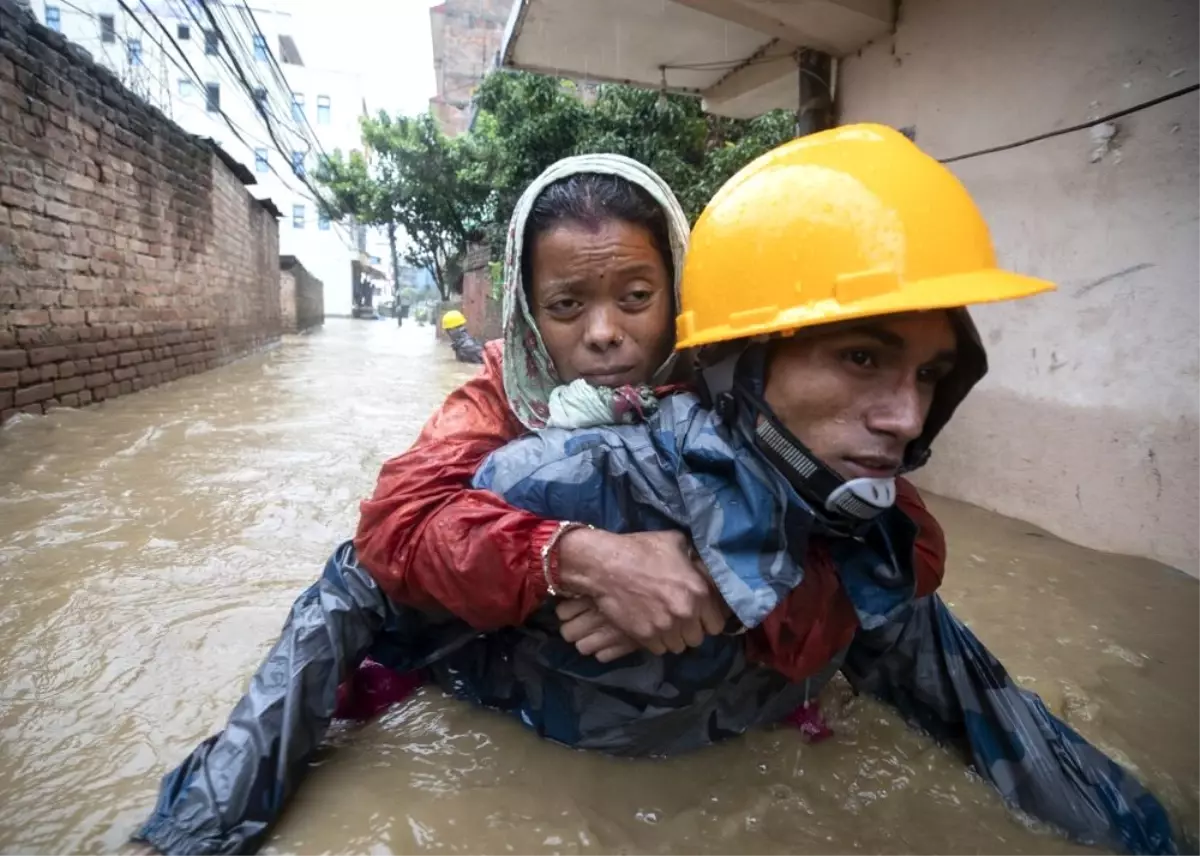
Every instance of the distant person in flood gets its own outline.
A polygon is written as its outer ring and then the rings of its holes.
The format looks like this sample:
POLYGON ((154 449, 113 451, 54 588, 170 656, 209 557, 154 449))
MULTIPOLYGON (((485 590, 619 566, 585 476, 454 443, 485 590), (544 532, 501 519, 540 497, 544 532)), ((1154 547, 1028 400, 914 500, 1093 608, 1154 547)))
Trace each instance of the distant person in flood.
POLYGON ((483 364, 483 346, 471 336, 466 327, 466 320, 462 313, 456 310, 451 310, 442 317, 442 328, 448 335, 457 360, 461 362, 479 364, 483 364))

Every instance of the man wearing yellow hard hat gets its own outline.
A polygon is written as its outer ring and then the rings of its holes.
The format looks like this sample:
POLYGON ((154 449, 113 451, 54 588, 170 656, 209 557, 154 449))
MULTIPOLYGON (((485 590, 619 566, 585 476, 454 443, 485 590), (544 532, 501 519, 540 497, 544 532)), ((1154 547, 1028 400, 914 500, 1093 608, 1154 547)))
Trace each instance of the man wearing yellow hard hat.
MULTIPOLYGON (((950 172, 893 129, 861 124, 804 137, 768 153, 739 172, 714 197, 693 229, 681 285, 677 347, 696 350, 699 393, 662 396, 645 423, 542 431, 491 454, 474 484, 533 514, 618 532, 680 527, 690 538, 731 619, 726 636, 688 639, 689 650, 661 657, 639 650, 638 629, 606 609, 603 579, 551 579, 563 639, 547 633, 529 664, 571 663, 567 643, 612 665, 565 666, 546 699, 534 719, 542 733, 577 746, 659 754, 691 748, 783 717, 816 737, 830 736, 816 708, 819 691, 835 672, 895 707, 914 724, 955 745, 1008 803, 1083 842, 1130 852, 1176 852, 1165 810, 1134 778, 1049 712, 1038 697, 1018 687, 997 661, 936 594, 946 566, 943 534, 913 486, 899 476, 925 463, 933 441, 987 368, 985 351, 965 306, 1049 292, 1051 283, 998 269, 986 223, 965 189, 950 172)), ((578 381, 570 391, 579 413, 601 412, 612 391, 593 389, 591 406, 581 405, 578 381)))
POLYGON ((471 336, 467 329, 467 322, 465 317, 459 310, 450 310, 443 315, 441 323, 442 328, 448 335, 457 360, 461 362, 479 364, 483 364, 483 349, 481 344, 471 336))

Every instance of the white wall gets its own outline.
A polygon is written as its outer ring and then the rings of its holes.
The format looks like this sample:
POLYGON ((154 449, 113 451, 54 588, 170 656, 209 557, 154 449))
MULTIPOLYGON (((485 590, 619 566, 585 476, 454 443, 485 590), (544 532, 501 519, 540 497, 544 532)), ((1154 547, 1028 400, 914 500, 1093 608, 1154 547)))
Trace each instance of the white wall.
MULTIPOLYGON (((280 221, 280 253, 294 256, 324 284, 326 312, 349 315, 352 303, 351 261, 356 257, 352 229, 336 223, 322 231, 313 195, 291 172, 290 152, 310 149, 306 138, 315 135, 320 147, 306 157, 306 170, 316 169, 318 152, 348 151, 361 147, 359 120, 363 106, 362 79, 351 70, 328 67, 340 58, 323 56, 320 45, 305 45, 297 36, 298 31, 313 32, 312 22, 300 22, 287 12, 289 3, 263 0, 254 3, 254 17, 276 59, 280 61, 278 36, 289 35, 295 40, 305 65, 280 64, 291 91, 302 93, 309 127, 293 118, 290 100, 273 76, 269 62, 252 57, 252 29, 237 6, 228 6, 227 17, 240 24, 228 34, 246 47, 237 57, 251 83, 261 80, 266 86, 281 153, 236 73, 218 58, 206 55, 203 28, 185 11, 183 0, 167 3, 149 0, 150 6, 188 58, 185 63, 151 16, 144 13, 140 2, 127 4, 141 13, 135 21, 113 0, 37 0, 35 10, 45 23, 47 6, 59 9, 62 32, 115 72, 129 86, 193 134, 214 138, 228 153, 254 173, 257 183, 249 188, 257 198, 270 198, 283 214, 280 221), (207 111, 204 87, 181 88, 181 80, 199 75, 199 82, 220 84, 220 108, 235 128, 219 113, 207 111), (100 35, 99 15, 113 15, 117 40, 105 44, 100 35), (330 121, 323 125, 318 114, 318 97, 330 97, 330 121), (141 44, 141 66, 130 64, 129 42, 136 39, 141 44), (258 172, 256 150, 267 150, 268 172, 258 172), (293 226, 293 206, 304 205, 304 227, 293 226), (188 24, 191 38, 179 39, 178 24, 188 24)), ((203 11, 196 10, 201 23, 208 19, 203 11)), ((223 28, 226 16, 217 15, 223 28)))
MULTIPOLYGON (((1195 93, 1117 120, 1116 148, 1092 163, 1092 138, 1087 130, 953 165, 991 224, 1001 264, 1058 282, 1056 294, 972 311, 988 347, 992 370, 935 447, 933 462, 918 480, 932 490, 1033 522, 1059 535, 1096 548, 1151 557, 1196 574, 1198 560, 1198 296, 1198 101, 1195 93)), ((897 33, 842 62, 839 84, 840 121, 915 126, 917 143, 937 158, 953 156, 1071 125, 1119 110, 1197 82, 1198 17, 1196 0, 1004 0, 904 0, 897 33)))

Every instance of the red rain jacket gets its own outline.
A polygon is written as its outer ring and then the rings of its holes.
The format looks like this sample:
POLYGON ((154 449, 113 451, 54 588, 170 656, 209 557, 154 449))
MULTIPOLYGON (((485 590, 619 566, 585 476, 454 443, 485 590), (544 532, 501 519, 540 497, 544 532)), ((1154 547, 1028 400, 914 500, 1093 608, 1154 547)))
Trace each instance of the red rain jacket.
MULTIPOLYGON (((509 408, 503 387, 500 342, 485 345, 483 371, 450 395, 408 451, 384 463, 373 497, 363 502, 355 543, 359 560, 393 601, 417 608, 448 611, 482 631, 522 624, 547 597, 540 552, 558 524, 509 506, 489 492, 470 489, 470 480, 487 455, 526 432, 509 408)), ((748 656, 797 681, 820 671, 836 653, 849 644, 858 626, 854 609, 840 587, 830 556, 820 537, 810 543, 803 582, 760 625, 745 635, 748 656)), ((918 597, 932 593, 940 584, 944 572, 945 546, 942 531, 910 482, 898 480, 898 505, 919 527, 915 561, 918 597)))

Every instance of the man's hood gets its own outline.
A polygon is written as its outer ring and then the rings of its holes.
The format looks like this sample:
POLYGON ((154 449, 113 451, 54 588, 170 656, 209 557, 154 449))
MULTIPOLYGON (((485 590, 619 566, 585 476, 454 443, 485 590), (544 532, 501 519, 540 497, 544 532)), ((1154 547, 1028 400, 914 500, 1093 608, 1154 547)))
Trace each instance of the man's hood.
MULTIPOLYGON (((589 154, 562 159, 551 166, 529 185, 515 207, 508 230, 504 270, 503 324, 504 332, 504 388, 511 410, 527 429, 534 430, 544 427, 549 416, 550 395, 561 383, 532 316, 521 275, 521 259, 528 216, 537 198, 549 184, 572 175, 594 173, 618 176, 645 190, 665 212, 669 232, 674 271, 675 306, 679 306, 679 286, 689 234, 688 220, 676 197, 664 180, 645 165, 624 156, 612 154, 589 154)), ((662 383, 670 374, 676 360, 674 353, 654 376, 652 383, 662 383)))
POLYGON ((948 423, 958 407, 978 382, 987 374, 987 356, 977 329, 967 309, 959 307, 949 312, 957 337, 958 354, 954 369, 939 383, 921 436, 910 444, 906 452, 906 471, 923 465, 928 459, 932 443, 948 423))

